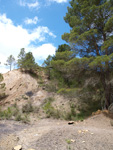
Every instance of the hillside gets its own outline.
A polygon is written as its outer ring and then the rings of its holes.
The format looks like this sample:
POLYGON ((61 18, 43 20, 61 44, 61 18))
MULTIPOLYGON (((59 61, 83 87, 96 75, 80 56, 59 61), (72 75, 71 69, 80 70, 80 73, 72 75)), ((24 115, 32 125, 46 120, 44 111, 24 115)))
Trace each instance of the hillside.
MULTIPOLYGON (((45 87, 48 81, 49 82, 43 71, 38 74, 37 72, 37 77, 33 78, 30 74, 23 72, 22 72, 19 70, 14 70, 3 74, 4 81, 3 79, 2 83, 5 83, 5 89, 6 87, 5 93, 8 96, 0 101, 1 108, 6 109, 9 107, 11 107, 17 105, 17 108, 18 106, 21 112, 22 110, 22 109, 25 105, 29 107, 29 105, 33 107, 34 111, 36 110, 37 113, 37 110, 40 117, 41 117, 44 115, 44 111, 47 112, 49 108, 55 108, 55 109, 51 111, 57 111, 58 108, 59 112, 61 110, 64 112, 70 110, 70 104, 69 106, 70 101, 71 100, 60 95, 56 94, 52 92, 48 92, 45 88, 45 87), (43 109, 43 106, 49 103, 49 99, 50 100, 53 106, 53 107, 51 107, 51 104, 43 109), (43 82, 43 86, 41 86, 40 82, 43 82)), ((47 115, 51 115, 49 113, 55 113, 53 112, 49 112, 47 115)), ((54 114, 53 115, 55 118, 54 114)))
MULTIPOLYGON (((12 150, 15 146, 20 145, 22 146, 22 150, 29 150, 30 147, 34 150, 77 150, 84 150, 82 149, 93 150, 97 149, 100 150, 112 150, 113 144, 111 139, 113 138, 112 128, 113 120, 107 117, 100 111, 97 112, 96 115, 92 116, 87 119, 83 120, 83 118, 79 121, 75 120, 74 124, 70 125, 63 119, 69 120, 71 114, 76 116, 73 107, 70 106, 72 99, 62 96, 52 92, 48 92, 46 85, 49 82, 47 78, 44 74, 44 72, 40 72, 40 76, 39 73, 36 79, 30 75, 20 71, 21 70, 13 70, 3 75, 4 79, 1 83, 5 83, 6 87, 6 91, 7 97, 1 101, 1 107, 4 111, 4 113, 0 113, 1 118, 0 123, 0 150, 12 150), (2 120, 2 115, 5 114, 7 120, 2 120), (43 86, 40 85, 43 79, 43 86), (14 120, 17 120, 21 122, 15 122, 14 120), (39 79, 41 75, 41 80, 39 79)), ((73 99, 73 103, 78 104, 77 99, 73 99)))
POLYGON ((20 99, 21 96, 30 91, 33 91, 37 89, 38 87, 38 85, 35 79, 34 79, 28 74, 23 73, 19 70, 14 70, 9 72, 8 72, 4 74, 3 75, 4 78, 3 83, 5 83, 6 87, 6 91, 7 97, 4 101, 3 104, 9 103, 11 104, 15 102, 17 100, 15 99, 20 99))

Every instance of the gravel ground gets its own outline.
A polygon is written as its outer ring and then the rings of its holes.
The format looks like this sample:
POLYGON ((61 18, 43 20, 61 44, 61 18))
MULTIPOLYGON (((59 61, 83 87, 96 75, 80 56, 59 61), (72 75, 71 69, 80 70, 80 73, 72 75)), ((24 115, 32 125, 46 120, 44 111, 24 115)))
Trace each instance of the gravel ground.
POLYGON ((12 121, 0 121, 0 150, 12 150, 12 146, 13 147, 17 145, 22 145, 22 150, 26 150, 31 148, 37 150, 113 150, 113 127, 110 123, 110 119, 105 117, 102 113, 99 115, 93 116, 82 122, 76 122, 72 125, 68 125, 67 121, 56 120, 48 119, 44 119, 33 122, 29 125, 27 125, 20 123, 12 121))

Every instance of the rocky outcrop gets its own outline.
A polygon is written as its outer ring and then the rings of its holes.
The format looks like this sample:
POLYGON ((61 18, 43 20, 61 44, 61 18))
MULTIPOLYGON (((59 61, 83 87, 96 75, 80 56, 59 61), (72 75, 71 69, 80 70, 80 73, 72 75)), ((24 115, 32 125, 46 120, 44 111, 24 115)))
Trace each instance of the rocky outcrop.
POLYGON ((109 113, 113 114, 113 102, 109 107, 109 109, 108 107, 109 113))

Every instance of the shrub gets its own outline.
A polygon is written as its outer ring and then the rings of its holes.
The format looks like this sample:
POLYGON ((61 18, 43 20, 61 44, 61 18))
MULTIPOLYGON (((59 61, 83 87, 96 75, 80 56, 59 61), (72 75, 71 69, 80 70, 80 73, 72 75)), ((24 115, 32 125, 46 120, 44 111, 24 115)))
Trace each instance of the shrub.
POLYGON ((29 113, 34 111, 32 110, 34 110, 32 105, 31 102, 29 102, 23 106, 22 109, 23 114, 24 113, 29 113))
POLYGON ((3 76, 0 72, 0 82, 3 80, 3 76))
POLYGON ((49 92, 56 92, 57 90, 57 89, 56 85, 52 82, 50 83, 45 85, 45 89, 49 92))
POLYGON ((79 88, 71 88, 73 89, 67 88, 61 88, 61 89, 57 91, 57 93, 65 96, 69 98, 73 98, 77 97, 77 93, 79 89, 80 90, 79 88))
POLYGON ((54 98, 50 97, 47 99, 45 99, 45 103, 44 104, 43 109, 45 112, 48 118, 52 117, 57 119, 60 118, 60 111, 52 106, 52 102, 54 101, 54 98))
POLYGON ((1 89, 5 88, 5 83, 2 83, 1 85, 0 83, 1 89))
POLYGON ((15 121, 21 121, 22 119, 22 117, 20 113, 18 113, 15 118, 15 121))
POLYGON ((67 144, 71 144, 71 140, 70 139, 66 139, 67 144))
POLYGON ((5 98, 8 96, 4 93, 0 93, 0 101, 5 98))
POLYGON ((0 110, 0 118, 3 119, 11 119, 11 118, 13 114, 12 110, 9 106, 8 109, 4 110, 5 111, 0 110))

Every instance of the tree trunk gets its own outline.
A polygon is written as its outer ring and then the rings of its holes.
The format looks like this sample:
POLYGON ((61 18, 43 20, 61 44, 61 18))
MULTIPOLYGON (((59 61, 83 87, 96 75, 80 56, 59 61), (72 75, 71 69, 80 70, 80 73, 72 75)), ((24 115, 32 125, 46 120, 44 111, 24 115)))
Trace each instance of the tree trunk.
POLYGON ((11 64, 10 66, 10 72, 11 70, 11 64))
POLYGON ((104 93, 105 95, 105 109, 108 109, 109 105, 110 107, 111 101, 111 83, 109 83, 109 72, 103 73, 101 71, 101 80, 104 91, 103 95, 104 93), (107 76, 107 80, 106 82, 106 78, 107 76))
POLYGON ((110 98, 111 100, 111 84, 107 84, 109 85, 106 85, 105 94, 105 108, 108 109, 109 105, 110 107, 111 102, 110 98))

